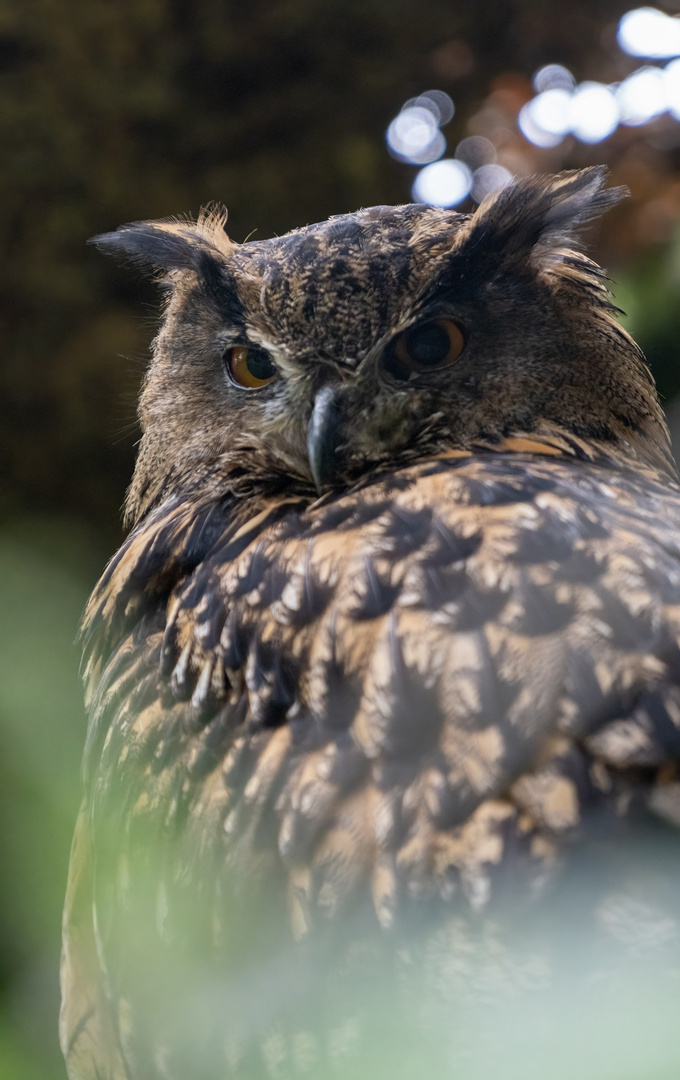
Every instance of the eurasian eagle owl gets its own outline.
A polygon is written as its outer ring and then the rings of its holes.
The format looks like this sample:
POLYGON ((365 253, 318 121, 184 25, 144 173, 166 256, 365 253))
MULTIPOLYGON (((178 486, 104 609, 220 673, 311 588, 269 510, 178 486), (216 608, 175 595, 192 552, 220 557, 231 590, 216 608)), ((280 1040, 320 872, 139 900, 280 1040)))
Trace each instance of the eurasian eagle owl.
POLYGON ((488 197, 471 216, 424 205, 375 206, 263 241, 231 242, 218 211, 197 220, 131 224, 95 240, 102 249, 160 270, 168 299, 139 406, 143 436, 125 510, 131 531, 94 590, 83 624, 89 728, 84 763, 85 796, 74 843, 65 922, 62 1040, 72 1080, 178 1078, 290 1073, 285 1031, 300 1025, 300 995, 332 1002, 355 970, 370 971, 373 956, 395 954, 405 926, 458 926, 515 902, 538 905, 573 853, 655 814, 680 824, 680 497, 664 419, 641 351, 616 321, 601 269, 577 250, 573 230, 619 200, 621 189, 604 190, 602 168, 520 180, 488 197))

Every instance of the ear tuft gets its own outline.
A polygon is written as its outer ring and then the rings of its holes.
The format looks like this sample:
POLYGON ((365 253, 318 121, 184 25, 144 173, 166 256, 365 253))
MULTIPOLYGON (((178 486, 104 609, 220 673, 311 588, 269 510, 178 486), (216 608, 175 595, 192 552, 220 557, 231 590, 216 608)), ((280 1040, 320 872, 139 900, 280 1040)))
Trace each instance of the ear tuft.
POLYGON ((227 254, 232 244, 224 231, 226 219, 226 209, 219 207, 203 211, 197 223, 179 221, 174 219, 144 222, 136 222, 121 226, 116 231, 95 236, 88 241, 106 254, 117 256, 156 270, 192 269, 200 273, 204 270, 206 259, 214 259, 227 254))
POLYGON ((608 174, 606 166, 598 166, 576 171, 564 172, 555 176, 537 176, 521 178, 484 199, 471 219, 467 248, 473 247, 478 257, 488 245, 493 247, 497 259, 505 265, 510 262, 529 259, 532 263, 544 266, 560 258, 562 249, 579 246, 578 229, 610 208, 629 193, 625 187, 603 189, 608 174))

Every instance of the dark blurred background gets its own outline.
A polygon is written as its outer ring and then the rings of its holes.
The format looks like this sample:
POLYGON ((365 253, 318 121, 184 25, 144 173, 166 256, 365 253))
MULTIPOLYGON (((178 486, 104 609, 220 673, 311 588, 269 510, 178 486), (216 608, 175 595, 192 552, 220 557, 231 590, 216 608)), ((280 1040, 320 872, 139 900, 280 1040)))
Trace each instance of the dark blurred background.
POLYGON ((156 287, 85 247, 86 238, 130 220, 196 212, 210 200, 226 203, 233 239, 260 238, 362 206, 421 198, 471 210, 485 191, 517 174, 608 162, 614 183, 627 184, 632 195, 589 234, 592 251, 608 267, 630 328, 647 352, 672 421, 680 385, 675 346, 680 328, 680 77, 679 4, 662 4, 665 14, 621 21, 631 7, 616 0, 505 0, 344 0, 88 0, 5 0, 0 9, 0 193, 2 361, 0 365, 0 776, 0 1079, 64 1078, 57 1047, 59 921, 72 826, 78 803, 78 772, 84 725, 75 638, 80 610, 105 560, 121 540, 120 507, 134 463, 136 394, 156 322, 156 287))

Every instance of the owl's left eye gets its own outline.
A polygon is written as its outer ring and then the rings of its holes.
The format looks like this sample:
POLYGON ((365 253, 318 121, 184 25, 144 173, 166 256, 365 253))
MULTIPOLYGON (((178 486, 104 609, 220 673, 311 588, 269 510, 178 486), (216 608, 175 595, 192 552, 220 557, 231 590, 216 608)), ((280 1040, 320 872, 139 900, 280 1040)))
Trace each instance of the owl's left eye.
POLYGON ((394 377, 401 380, 408 380, 411 376, 437 370, 454 362, 462 353, 465 343, 461 329, 450 319, 440 318, 416 325, 396 337, 386 350, 383 361, 384 367, 394 377))
POLYGON ((266 351, 256 346, 235 346, 227 350, 224 355, 225 366, 230 380, 239 387, 249 389, 258 389, 267 385, 275 379, 277 375, 276 367, 266 351))

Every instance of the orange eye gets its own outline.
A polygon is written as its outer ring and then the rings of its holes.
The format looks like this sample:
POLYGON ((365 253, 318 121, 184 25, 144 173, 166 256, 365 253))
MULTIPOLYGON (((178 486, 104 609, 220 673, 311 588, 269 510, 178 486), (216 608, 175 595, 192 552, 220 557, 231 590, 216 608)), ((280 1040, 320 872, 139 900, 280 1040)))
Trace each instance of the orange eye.
POLYGON ((225 364, 230 380, 239 387, 249 389, 259 389, 273 381, 277 374, 277 369, 266 351, 256 346, 236 346, 227 350, 225 354, 225 364))
POLYGON ((465 345, 463 334, 459 327, 449 319, 441 318, 419 324, 397 336, 385 352, 384 365, 388 372, 396 378, 407 381, 412 375, 435 371, 451 364, 459 358, 465 345))

